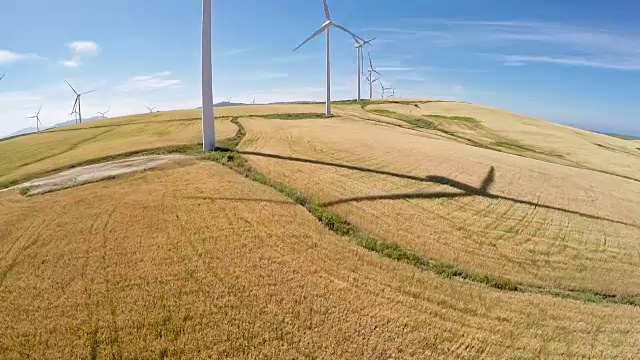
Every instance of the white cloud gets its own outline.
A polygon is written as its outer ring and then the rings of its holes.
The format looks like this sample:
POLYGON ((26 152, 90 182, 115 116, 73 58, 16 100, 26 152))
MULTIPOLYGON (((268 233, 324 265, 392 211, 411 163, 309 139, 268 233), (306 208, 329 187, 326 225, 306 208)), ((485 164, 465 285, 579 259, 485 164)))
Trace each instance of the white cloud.
POLYGON ((611 61, 573 57, 534 56, 528 55, 497 55, 498 59, 504 64, 510 66, 522 66, 534 63, 546 63, 573 66, 578 66, 632 71, 633 70, 640 70, 640 61, 633 61, 629 62, 619 61, 611 61))
POLYGON ((95 42, 91 41, 76 41, 65 44, 71 50, 72 54, 71 59, 65 60, 61 60, 60 62, 63 66, 68 67, 77 67, 82 65, 82 60, 84 57, 97 55, 99 51, 99 47, 95 42))
POLYGON ((125 92, 138 91, 151 91, 165 89, 174 89, 182 87, 182 81, 180 80, 171 78, 172 74, 168 70, 163 72, 156 73, 149 75, 135 76, 128 79, 120 86, 120 90, 125 92))
POLYGON ((66 67, 77 67, 81 65, 80 60, 78 57, 75 57, 69 60, 62 60, 61 63, 63 65, 66 67))
POLYGON ((233 49, 225 51, 220 53, 220 56, 226 57, 227 56, 231 56, 238 55, 250 52, 253 50, 249 48, 242 48, 240 49, 233 49))
POLYGON ((95 42, 91 41, 77 41, 66 44, 72 50, 74 54, 88 54, 92 55, 98 53, 98 46, 95 42))
POLYGON ((24 60, 31 59, 40 59, 41 57, 36 54, 31 54, 33 53, 28 54, 18 53, 8 50, 0 49, 0 64, 5 64, 24 60))
POLYGON ((414 39, 421 41, 429 41, 434 45, 454 46, 484 50, 488 49, 495 50, 499 48, 501 53, 517 48, 527 47, 527 54, 497 57, 506 65, 514 66, 532 63, 543 63, 631 71, 640 70, 640 52, 637 45, 638 34, 622 33, 604 29, 580 27, 566 24, 538 21, 507 20, 509 21, 433 19, 428 18, 416 21, 424 28, 417 29, 378 28, 369 30, 385 33, 388 38, 414 39))

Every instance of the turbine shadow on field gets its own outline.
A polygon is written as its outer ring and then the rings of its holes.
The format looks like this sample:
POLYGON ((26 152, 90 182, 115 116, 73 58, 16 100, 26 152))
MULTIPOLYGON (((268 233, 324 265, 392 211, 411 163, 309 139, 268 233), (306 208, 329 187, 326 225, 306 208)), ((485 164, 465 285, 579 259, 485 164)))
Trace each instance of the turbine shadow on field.
POLYGON ((445 185, 461 191, 460 193, 442 192, 436 192, 416 193, 416 192, 393 194, 367 196, 342 199, 326 202, 320 205, 328 207, 345 203, 384 200, 427 199, 450 198, 467 197, 478 196, 490 199, 496 199, 504 200, 524 205, 558 211, 595 220, 600 220, 632 227, 640 229, 639 225, 559 207, 490 193, 489 190, 495 181, 495 169, 492 165, 479 187, 463 183, 453 179, 441 176, 434 176, 434 175, 422 177, 381 170, 372 169, 350 165, 334 163, 324 161, 292 157, 258 152, 246 151, 239 151, 242 155, 263 157, 287 161, 299 162, 333 167, 376 174, 389 176, 421 182, 445 185))

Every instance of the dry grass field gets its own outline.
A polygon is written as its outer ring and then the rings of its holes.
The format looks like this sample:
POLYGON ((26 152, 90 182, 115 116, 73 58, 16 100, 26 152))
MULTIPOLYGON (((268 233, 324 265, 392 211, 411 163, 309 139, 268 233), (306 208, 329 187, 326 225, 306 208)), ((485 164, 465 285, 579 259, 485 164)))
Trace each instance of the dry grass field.
POLYGON ((512 359, 537 358, 633 358, 640 350, 640 309, 636 307, 586 304, 543 296, 503 292, 460 281, 442 279, 368 252, 329 232, 304 210, 267 187, 254 183, 223 167, 207 162, 164 171, 156 171, 30 198, 8 191, 0 196, 0 359, 44 358, 49 359, 88 358, 92 359, 137 358, 351 358, 374 359, 403 358, 489 358, 512 359))
MULTIPOLYGON (((193 109, 133 115, 119 118, 100 120, 46 131, 39 134, 20 137, 8 140, 0 141, 0 153, 3 157, 0 167, 0 188, 7 186, 43 173, 96 158, 116 155, 124 153, 176 145, 193 144, 201 140, 201 110, 193 109)), ((225 107, 216 109, 216 138, 223 139, 234 136, 237 130, 236 126, 229 122, 229 117, 241 115, 256 115, 322 112, 323 106, 315 104, 303 104, 299 105, 268 105, 225 107)))
POLYGON ((640 154, 628 141, 604 135, 533 119, 499 110, 477 105, 452 102, 429 102, 416 105, 408 104, 376 104, 369 106, 366 110, 386 110, 409 115, 424 117, 437 123, 440 127, 487 145, 506 151, 562 164, 576 165, 633 178, 640 181, 640 154), (438 119, 437 115, 467 118, 471 121, 457 121, 449 119, 438 119))
POLYGON ((252 118, 241 120, 249 133, 241 145, 252 165, 272 178, 298 189, 324 203, 343 217, 370 233, 408 247, 427 257, 458 265, 474 272, 493 275, 538 286, 568 289, 588 289, 612 294, 639 295, 640 286, 640 184, 631 180, 465 145, 430 134, 358 120, 346 119, 283 121, 252 118), (489 195, 480 193, 478 189, 488 176, 489 195))
MULTIPOLYGON (((103 120, 17 138, 0 142, 0 152, 3 158, 0 164, 0 187, 4 185, 67 166, 97 158, 137 151, 174 145, 193 144, 201 140, 201 119, 186 117, 181 111, 173 114, 164 115, 163 119, 151 121, 141 121, 125 122, 121 119, 103 120)), ((218 119, 216 125, 217 137, 222 139, 232 137, 237 130, 236 126, 230 123, 229 119, 218 119)), ((146 117, 155 118, 156 113, 146 117)))
MULTIPOLYGON (((410 103, 335 104, 336 118, 317 118, 323 104, 228 107, 217 109, 217 138, 243 137, 237 152, 204 157, 227 163, 255 181, 213 162, 189 158, 167 167, 31 197, 13 189, 0 194, 0 359, 46 358, 133 359, 223 358, 498 359, 634 359, 640 351, 640 187, 637 142, 620 140, 469 104, 417 101, 410 103), (341 236, 308 205, 281 195, 301 194, 370 235, 417 255, 485 278, 511 281, 518 288, 501 291, 473 278, 448 277, 410 262, 394 261, 393 249, 369 251, 353 235, 341 236), (614 303, 607 296, 633 299, 632 305, 614 303), (246 168, 247 164, 266 176, 263 182, 246 168)), ((200 140, 200 110, 180 110, 97 121, 0 142, 0 187, 94 159, 175 145, 196 145, 200 140)))

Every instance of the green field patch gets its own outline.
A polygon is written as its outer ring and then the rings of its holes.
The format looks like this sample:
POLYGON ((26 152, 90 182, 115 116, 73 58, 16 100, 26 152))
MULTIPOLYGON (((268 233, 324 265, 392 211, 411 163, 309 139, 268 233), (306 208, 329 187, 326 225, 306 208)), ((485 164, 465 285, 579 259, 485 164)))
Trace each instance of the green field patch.
POLYGON ((504 140, 500 141, 497 141, 490 144, 492 146, 511 150, 520 151, 524 151, 538 153, 542 153, 542 152, 521 143, 514 140, 504 140))
POLYGON ((371 112, 380 115, 396 119, 402 121, 420 128, 426 129, 430 129, 435 130, 437 126, 435 123, 424 117, 420 116, 415 116, 403 114, 387 110, 368 110, 371 112))
POLYGON ((249 117, 257 117, 267 119, 290 120, 316 119, 321 119, 333 117, 334 116, 328 116, 323 113, 284 113, 280 114, 272 114, 264 115, 246 116, 249 117))

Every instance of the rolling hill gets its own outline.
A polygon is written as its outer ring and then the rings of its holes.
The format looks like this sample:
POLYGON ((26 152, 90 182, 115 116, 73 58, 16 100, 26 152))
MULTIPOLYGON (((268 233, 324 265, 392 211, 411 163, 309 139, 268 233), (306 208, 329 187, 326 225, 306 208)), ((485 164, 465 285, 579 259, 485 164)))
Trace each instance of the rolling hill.
POLYGON ((69 168, 116 159, 155 154, 186 154, 191 160, 176 165, 35 196, 14 188, 0 192, 0 345, 0 358, 443 358, 634 358, 640 347, 640 242, 640 152, 633 142, 536 120, 478 105, 417 99, 403 101, 337 102, 334 118, 323 117, 321 104, 254 105, 218 108, 215 133, 223 150, 211 154, 201 153, 199 110, 185 110, 132 116, 71 126, 0 142, 0 152, 9 156, 0 166, 0 187, 7 187, 69 168))

